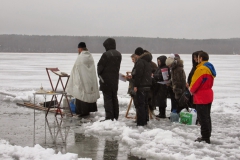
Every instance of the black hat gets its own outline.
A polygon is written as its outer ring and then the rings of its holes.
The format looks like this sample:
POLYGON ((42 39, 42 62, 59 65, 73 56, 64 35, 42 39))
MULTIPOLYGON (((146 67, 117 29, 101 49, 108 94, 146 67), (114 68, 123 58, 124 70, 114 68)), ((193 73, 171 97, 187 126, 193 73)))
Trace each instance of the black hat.
POLYGON ((143 54, 144 52, 143 48, 139 47, 137 49, 136 47, 135 54, 139 56, 143 54))
POLYGON ((78 48, 86 48, 86 46, 85 42, 81 42, 78 44, 78 48))

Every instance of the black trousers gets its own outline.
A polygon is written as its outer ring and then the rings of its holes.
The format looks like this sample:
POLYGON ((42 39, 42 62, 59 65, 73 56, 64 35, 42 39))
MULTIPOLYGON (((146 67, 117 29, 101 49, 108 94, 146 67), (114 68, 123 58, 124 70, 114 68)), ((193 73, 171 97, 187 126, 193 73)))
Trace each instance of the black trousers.
POLYGON ((166 111, 167 103, 167 99, 160 99, 159 102, 159 112, 160 114, 158 115, 166 116, 166 111))
POLYGON ((211 116, 210 115, 211 111, 211 107, 212 103, 208 103, 210 104, 196 104, 197 116, 198 119, 201 126, 201 131, 202 139, 210 139, 212 130, 211 116))
POLYGON ((186 108, 188 106, 180 106, 178 101, 175 97, 175 93, 171 90, 169 90, 169 92, 171 100, 171 113, 174 109, 175 111, 176 109, 177 113, 180 113, 182 109, 186 108))
POLYGON ((177 110, 179 114, 180 111, 178 111, 178 104, 176 98, 175 100, 175 95, 173 91, 171 90, 173 89, 169 89, 169 91, 171 102, 171 113, 173 110, 177 110))
POLYGON ((137 102, 136 108, 137 114, 137 124, 138 126, 142 126, 146 125, 148 120, 149 120, 148 107, 148 91, 137 91, 135 98, 136 98, 137 102))
POLYGON ((114 119, 118 120, 119 114, 119 106, 117 94, 117 90, 116 92, 112 91, 108 91, 110 92, 103 92, 104 101, 105 115, 105 119, 109 119, 113 120, 114 119))

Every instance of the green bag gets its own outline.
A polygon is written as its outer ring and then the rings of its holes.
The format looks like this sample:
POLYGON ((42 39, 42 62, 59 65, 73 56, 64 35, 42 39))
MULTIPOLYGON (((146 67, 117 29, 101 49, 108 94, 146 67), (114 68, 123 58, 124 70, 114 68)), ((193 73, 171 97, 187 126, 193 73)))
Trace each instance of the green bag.
POLYGON ((193 115, 191 113, 187 112, 180 112, 180 123, 190 125, 192 125, 193 117, 193 115))

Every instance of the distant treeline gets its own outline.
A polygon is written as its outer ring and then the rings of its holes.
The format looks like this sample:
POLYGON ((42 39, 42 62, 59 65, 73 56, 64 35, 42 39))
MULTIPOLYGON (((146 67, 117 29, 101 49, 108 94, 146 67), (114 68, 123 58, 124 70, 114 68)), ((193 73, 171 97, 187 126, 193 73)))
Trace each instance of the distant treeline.
MULTIPOLYGON (((190 54, 194 52, 194 51, 203 50, 211 54, 234 54, 232 53, 240 54, 240 38, 222 39, 183 39, 161 38, 155 38, 133 37, 111 37, 116 39, 116 49, 122 53, 133 53, 137 47, 141 47, 153 53, 162 53, 166 54, 171 53, 180 53, 190 54)), ((56 36, 34 35, 0 35, 0 52, 18 52, 41 53, 73 53, 77 52, 77 47, 78 43, 82 41, 86 42, 87 47, 91 53, 101 53, 105 51, 105 49, 103 46, 103 42, 109 37, 95 36, 56 36)))

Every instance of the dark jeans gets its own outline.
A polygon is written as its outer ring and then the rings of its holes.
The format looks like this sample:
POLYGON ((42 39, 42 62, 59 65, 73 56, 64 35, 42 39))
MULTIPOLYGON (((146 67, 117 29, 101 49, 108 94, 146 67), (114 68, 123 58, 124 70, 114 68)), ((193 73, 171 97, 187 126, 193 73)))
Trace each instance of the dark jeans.
MULTIPOLYGON (((178 106, 177 101, 175 98, 175 95, 173 91, 171 90, 173 89, 169 89, 169 91, 171 102, 171 112, 174 110, 178 110, 178 106)), ((178 113, 179 113, 179 112, 178 111, 178 113)))
POLYGON ((212 130, 211 116, 210 115, 211 109, 211 105, 212 103, 208 104, 196 104, 197 116, 198 119, 201 126, 201 132, 202 138, 203 140, 210 139, 212 130))
POLYGON ((105 119, 109 119, 113 120, 114 119, 118 120, 119 114, 119 106, 117 94, 117 90, 116 92, 111 91, 113 92, 103 92, 104 101, 105 115, 106 113, 105 118, 105 119))
POLYGON ((148 120, 149 120, 148 109, 148 91, 137 91, 137 92, 135 97, 137 101, 136 109, 137 113, 137 124, 138 126, 142 126, 146 125, 148 120))

